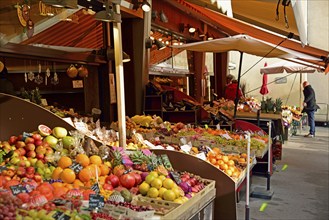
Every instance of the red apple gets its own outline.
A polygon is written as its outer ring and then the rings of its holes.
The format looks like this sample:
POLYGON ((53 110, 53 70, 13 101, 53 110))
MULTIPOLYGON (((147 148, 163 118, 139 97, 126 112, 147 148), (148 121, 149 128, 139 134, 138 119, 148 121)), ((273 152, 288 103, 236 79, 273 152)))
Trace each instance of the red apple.
POLYGON ((22 141, 23 139, 23 135, 21 134, 22 135, 18 135, 17 140, 18 141, 22 141))
POLYGON ((31 158, 35 158, 36 156, 36 152, 34 151, 30 151, 27 153, 27 157, 31 158))
POLYGON ((26 144, 30 143, 34 143, 34 139, 31 137, 27 137, 25 138, 25 142, 26 144))
POLYGON ((32 138, 36 141, 37 140, 41 140, 41 138, 42 138, 40 134, 36 133, 32 135, 32 138))
POLYGON ((26 173, 29 174, 34 174, 35 172, 35 168, 33 167, 27 167, 26 169, 26 173))
POLYGON ((36 147, 35 148, 35 144, 31 143, 28 143, 25 147, 26 150, 29 151, 34 151, 36 147))
POLYGON ((20 156, 24 156, 26 154, 26 150, 24 148, 20 148, 18 149, 19 153, 20 156))
POLYGON ((49 143, 47 141, 43 140, 43 144, 41 144, 45 147, 50 147, 49 143))
POLYGON ((44 154, 38 154, 37 153, 36 158, 40 160, 44 159, 44 154))
POLYGON ((25 177, 30 179, 34 179, 34 174, 25 174, 25 177))
POLYGON ((21 141, 17 141, 15 145, 17 149, 20 148, 26 147, 24 146, 26 145, 25 142, 21 141))
POLYGON ((35 140, 34 144, 36 145, 34 146, 39 146, 43 144, 42 140, 35 140))
POLYGON ((120 182, 118 177, 112 174, 105 179, 105 183, 111 184, 114 188, 118 186, 120 182))
POLYGON ((26 169, 23 167, 18 167, 16 173, 19 177, 24 177, 26 173, 26 169))
POLYGON ((10 145, 14 145, 17 141, 18 137, 16 136, 12 136, 8 139, 10 140, 8 141, 10 145))
POLYGON ((28 193, 20 193, 16 196, 24 203, 28 203, 30 201, 30 197, 28 193))
POLYGON ((36 174, 34 175, 34 179, 37 183, 41 183, 42 181, 42 176, 40 174, 36 174))
POLYGON ((54 152, 52 148, 47 148, 46 151, 45 155, 52 155, 54 152))
POLYGON ((103 189, 106 190, 113 191, 113 189, 114 189, 112 185, 107 183, 104 183, 103 185, 103 189))
POLYGON ((42 146, 38 146, 35 151, 36 151, 37 154, 45 154, 46 152, 46 148, 45 147, 41 145, 42 146))
POLYGON ((23 160, 21 160, 18 165, 20 167, 26 167, 26 162, 23 160))

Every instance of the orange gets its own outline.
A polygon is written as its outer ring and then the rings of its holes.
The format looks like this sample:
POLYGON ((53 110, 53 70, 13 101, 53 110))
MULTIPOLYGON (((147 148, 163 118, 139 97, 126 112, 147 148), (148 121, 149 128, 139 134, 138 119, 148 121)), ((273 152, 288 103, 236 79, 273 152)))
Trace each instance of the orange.
POLYGON ((65 188, 68 190, 73 189, 73 185, 71 184, 65 183, 65 188))
POLYGON ((96 155, 92 155, 89 159, 90 159, 90 163, 93 164, 99 165, 102 164, 102 158, 101 160, 100 156, 96 155))
POLYGON ((83 187, 84 185, 79 179, 75 179, 73 183, 73 188, 80 189, 80 187, 83 187))
POLYGON ((68 190, 67 188, 62 186, 63 187, 59 187, 55 188, 53 192, 54 198, 60 198, 60 197, 65 195, 68 191, 68 190))
POLYGON ((54 188, 55 190, 55 188, 59 188, 63 187, 63 183, 59 182, 55 182, 51 184, 54 188))
POLYGON ((76 162, 83 166, 84 167, 88 166, 90 164, 90 160, 88 156, 84 154, 78 154, 76 157, 76 162))
POLYGON ((107 176, 101 176, 101 178, 100 176, 98 180, 101 185, 103 185, 105 182, 105 180, 107 176))
POLYGON ((107 165, 103 164, 99 165, 99 167, 101 172, 101 176, 104 176, 109 174, 110 170, 110 169, 107 165))
POLYGON ((71 169, 67 168, 65 168, 60 175, 60 177, 64 183, 73 183, 76 178, 75 172, 71 169))
POLYGON ((58 162, 58 166, 64 169, 67 168, 72 165, 72 161, 71 158, 70 158, 66 156, 62 156, 59 160, 58 162))
POLYGON ((101 170, 99 166, 95 164, 92 164, 90 165, 86 168, 90 169, 90 170, 92 173, 93 177, 96 177, 96 174, 98 174, 98 176, 101 176, 101 170))
POLYGON ((55 168, 52 174, 52 179, 56 180, 59 179, 60 179, 60 174, 62 173, 63 169, 60 167, 56 167, 58 168, 55 168))
POLYGON ((84 168, 79 172, 78 176, 80 180, 80 181, 84 182, 88 182, 89 181, 93 178, 93 174, 91 170, 87 167, 88 168, 84 168))

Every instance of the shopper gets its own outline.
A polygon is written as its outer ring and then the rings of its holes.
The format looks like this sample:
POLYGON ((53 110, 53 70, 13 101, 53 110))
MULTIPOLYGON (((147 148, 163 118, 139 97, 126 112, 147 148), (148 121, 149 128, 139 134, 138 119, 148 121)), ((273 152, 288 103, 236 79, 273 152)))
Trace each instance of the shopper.
POLYGON ((304 81, 303 84, 303 88, 304 88, 303 92, 304 96, 304 101, 303 105, 304 107, 302 111, 302 112, 306 112, 308 117, 308 121, 310 128, 309 133, 303 137, 314 137, 315 135, 315 115, 314 115, 316 111, 319 107, 317 106, 316 101, 315 93, 313 89, 310 84, 306 81, 304 81))
POLYGON ((8 73, 7 69, 1 61, 0 62, 0 93, 6 93, 12 95, 16 95, 13 84, 7 77, 8 73))
POLYGON ((237 80, 233 78, 230 83, 226 86, 224 95, 225 99, 233 100, 234 101, 236 97, 236 93, 237 89, 238 89, 238 101, 242 96, 243 98, 243 94, 240 88, 238 88, 238 84, 238 81, 237 80))

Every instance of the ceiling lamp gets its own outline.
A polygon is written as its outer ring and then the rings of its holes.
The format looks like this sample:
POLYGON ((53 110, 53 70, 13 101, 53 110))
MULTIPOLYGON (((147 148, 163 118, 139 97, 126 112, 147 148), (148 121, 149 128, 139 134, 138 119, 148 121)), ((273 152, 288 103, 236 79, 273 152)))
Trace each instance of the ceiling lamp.
POLYGON ((77 0, 42 0, 43 3, 55 7, 69 8, 74 9, 78 8, 77 0))
POLYGON ((140 6, 141 6, 141 7, 144 12, 148 12, 151 11, 151 6, 148 2, 147 0, 143 0, 142 2, 139 2, 139 0, 134 0, 132 1, 133 7, 133 9, 137 10, 140 6))
POLYGON ((106 22, 110 22, 121 23, 121 14, 116 13, 111 6, 111 9, 109 5, 109 0, 107 0, 105 3, 105 11, 100 11, 95 14, 94 18, 97 20, 98 20, 106 22))
POLYGON ((152 40, 151 38, 147 38, 146 41, 146 48, 152 48, 153 45, 156 45, 157 49, 160 50, 164 49, 166 48, 166 44, 156 39, 152 40))
POLYGON ((197 29, 188 24, 186 26, 184 23, 180 23, 179 26, 179 30, 182 34, 186 28, 187 30, 188 28, 189 33, 194 33, 196 30, 197 29))

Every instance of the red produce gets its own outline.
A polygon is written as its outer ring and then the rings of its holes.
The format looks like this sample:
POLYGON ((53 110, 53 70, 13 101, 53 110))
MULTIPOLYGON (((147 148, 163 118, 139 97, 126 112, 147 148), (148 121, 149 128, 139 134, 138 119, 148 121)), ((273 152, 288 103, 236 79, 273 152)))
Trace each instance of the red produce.
POLYGON ((19 138, 15 136, 11 136, 9 139, 9 141, 8 141, 10 145, 14 145, 17 141, 18 139, 19 138))
POLYGON ((26 169, 26 173, 29 174, 34 174, 35 172, 35 168, 33 167, 27 167, 26 169))
POLYGON ((113 188, 117 187, 120 183, 119 178, 115 175, 112 174, 105 179, 105 183, 111 184, 113 187, 113 188))
POLYGON ((95 191, 94 191, 90 189, 86 189, 88 190, 84 190, 83 195, 83 199, 85 200, 89 200, 89 196, 92 194, 96 194, 95 191))
POLYGON ((122 186, 128 189, 132 188, 135 184, 136 183, 135 178, 133 174, 128 173, 123 175, 120 178, 120 182, 122 186))
POLYGON ((104 183, 103 185, 103 189, 106 190, 112 191, 114 189, 112 185, 113 184, 104 183))
POLYGON ((30 195, 27 193, 18 193, 20 194, 16 195, 23 203, 28 203, 30 200, 30 195))
POLYGON ((134 172, 130 174, 134 175, 135 181, 135 186, 139 185, 142 181, 142 178, 140 174, 134 172))

